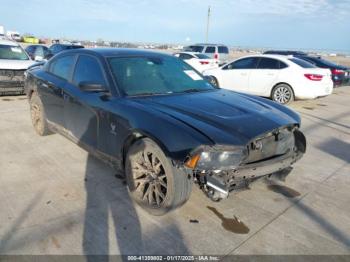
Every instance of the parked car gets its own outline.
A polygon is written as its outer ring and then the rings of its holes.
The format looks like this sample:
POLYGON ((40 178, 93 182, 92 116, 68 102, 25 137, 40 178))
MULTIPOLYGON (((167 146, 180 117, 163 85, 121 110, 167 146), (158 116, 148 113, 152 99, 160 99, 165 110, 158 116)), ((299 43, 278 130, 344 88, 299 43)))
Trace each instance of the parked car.
POLYGON ((83 48, 85 47, 81 45, 69 44, 61 44, 57 43, 52 45, 51 45, 49 49, 50 53, 51 53, 51 57, 63 51, 67 50, 83 48))
POLYGON ((262 54, 277 55, 285 55, 302 56, 307 56, 307 53, 300 51, 283 50, 270 50, 266 51, 262 54))
POLYGON ((175 53, 174 55, 193 67, 193 68, 202 73, 205 70, 212 68, 217 68, 218 66, 218 60, 210 58, 210 57, 201 53, 187 52, 178 52, 180 53, 175 53))
POLYGON ((22 94, 24 91, 24 84, 25 72, 28 67, 35 63, 30 58, 18 43, 8 40, 0 38, 0 95, 17 94, 22 94))
POLYGON ((204 70, 203 74, 211 77, 212 83, 221 87, 236 91, 270 98, 274 101, 283 104, 287 104, 291 102, 295 99, 313 99, 322 96, 326 96, 332 93, 333 89, 333 83, 331 79, 330 70, 318 68, 312 64, 300 59, 293 57, 289 57, 277 55, 254 55, 244 57, 227 64, 217 69, 204 70))
POLYGON ((300 117, 292 110, 268 100, 214 87, 188 65, 179 59, 169 55, 137 49, 105 49, 77 49, 58 54, 41 67, 28 71, 26 89, 34 128, 39 135, 46 135, 53 131, 62 134, 87 150, 92 154, 112 164, 126 177, 129 193, 134 200, 153 215, 161 215, 185 203, 190 196, 193 180, 197 183, 210 198, 217 200, 227 197, 231 190, 245 188, 249 183, 269 175, 283 178, 290 172, 292 164, 302 157, 306 148, 306 139, 299 129, 300 117))
POLYGON ((184 46, 184 51, 187 52, 192 52, 201 53, 205 54, 214 59, 218 60, 220 64, 222 64, 228 61, 229 50, 227 46, 220 44, 194 44, 196 45, 192 45, 185 47, 184 46))
POLYGON ((318 67, 322 68, 326 68, 330 70, 331 70, 331 76, 335 86, 339 86, 348 84, 350 81, 350 68, 340 65, 338 65, 330 61, 324 59, 320 57, 308 56, 298 56, 298 58, 302 59, 311 63, 318 67))
POLYGON ((19 42, 21 41, 21 37, 19 33, 15 31, 7 31, 6 34, 9 39, 19 42))
POLYGON ((44 45, 30 45, 26 47, 25 50, 31 58, 33 60, 37 61, 41 61, 45 59, 48 59, 51 55, 49 48, 44 45))
POLYGON ((33 36, 23 36, 22 39, 23 42, 26 43, 35 44, 39 44, 39 39, 33 36))

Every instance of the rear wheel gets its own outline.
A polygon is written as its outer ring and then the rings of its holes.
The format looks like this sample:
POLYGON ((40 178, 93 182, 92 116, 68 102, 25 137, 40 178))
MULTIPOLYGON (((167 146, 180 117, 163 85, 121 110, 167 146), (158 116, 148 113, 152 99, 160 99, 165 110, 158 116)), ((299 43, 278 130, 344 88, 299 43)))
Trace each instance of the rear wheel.
POLYGON ((36 93, 33 93, 30 99, 30 110, 32 122, 34 128, 37 133, 41 136, 43 136, 51 134, 51 132, 48 127, 48 125, 45 114, 43 105, 39 97, 36 93))
POLYGON ((271 97, 273 101, 274 101, 281 104, 288 104, 294 101, 294 94, 292 89, 289 85, 285 84, 278 84, 278 85, 274 87, 271 93, 271 97))
POLYGON ((146 138, 137 141, 132 145, 127 154, 125 167, 128 189, 131 196, 140 206, 153 215, 162 215, 173 209, 177 208, 186 202, 190 195, 192 187, 192 177, 188 177, 185 173, 177 169, 166 156, 160 147, 150 139, 146 138))

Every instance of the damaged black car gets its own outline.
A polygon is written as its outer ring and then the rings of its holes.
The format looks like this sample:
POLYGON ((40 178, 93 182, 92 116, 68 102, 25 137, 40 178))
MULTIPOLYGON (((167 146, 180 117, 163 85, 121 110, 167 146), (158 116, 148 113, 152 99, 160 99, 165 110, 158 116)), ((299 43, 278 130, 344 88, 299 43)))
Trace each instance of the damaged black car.
POLYGON ((112 165, 120 172, 126 176, 127 186, 131 197, 151 214, 161 215, 184 204, 189 198, 193 184, 197 184, 207 196, 216 201, 229 197, 230 192, 247 187, 251 183, 261 178, 273 175, 284 177, 290 173, 292 165, 302 157, 306 149, 306 140, 300 129, 300 117, 290 109, 266 99, 218 88, 211 85, 209 81, 187 64, 176 58, 162 53, 130 49, 79 49, 60 53, 42 66, 32 68, 28 72, 25 88, 30 104, 31 115, 34 128, 39 135, 46 135, 54 132, 62 134, 97 157, 112 165))

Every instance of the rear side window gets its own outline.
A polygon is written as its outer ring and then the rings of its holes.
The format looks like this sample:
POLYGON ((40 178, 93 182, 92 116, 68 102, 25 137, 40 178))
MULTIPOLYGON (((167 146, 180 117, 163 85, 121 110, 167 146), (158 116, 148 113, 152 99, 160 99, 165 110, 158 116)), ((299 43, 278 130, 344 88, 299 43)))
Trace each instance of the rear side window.
POLYGON ((215 47, 213 46, 208 46, 205 51, 205 53, 215 53, 215 47))
POLYGON ((280 61, 275 59, 269 58, 261 58, 260 60, 257 68, 260 69, 280 69, 280 61))
POLYGON ((79 84, 81 82, 88 82, 96 84, 100 84, 105 85, 105 81, 103 73, 101 67, 98 62, 96 58, 90 56, 84 55, 80 55, 79 58, 75 68, 74 74, 73 81, 75 84, 79 84))
POLYGON ((218 49, 218 53, 221 53, 228 54, 229 52, 228 48, 225 46, 219 46, 218 49))
POLYGON ((293 62, 303 68, 316 68, 316 66, 306 61, 296 58, 290 58, 289 60, 293 62))
POLYGON ((190 50, 188 51, 197 52, 201 53, 203 51, 204 47, 202 46, 190 46, 189 48, 190 50))
POLYGON ((193 58, 193 56, 188 54, 180 53, 179 56, 179 58, 183 60, 187 60, 193 58))
POLYGON ((68 56, 60 57, 51 62, 49 70, 51 73, 66 80, 69 80, 70 78, 70 73, 75 60, 75 56, 73 55, 66 55, 68 56))
POLYGON ((206 55, 202 54, 195 54, 196 57, 200 59, 209 59, 210 57, 206 55))
POLYGON ((254 57, 251 57, 247 58, 241 59, 225 66, 223 69, 255 69, 257 65, 258 58, 254 57))

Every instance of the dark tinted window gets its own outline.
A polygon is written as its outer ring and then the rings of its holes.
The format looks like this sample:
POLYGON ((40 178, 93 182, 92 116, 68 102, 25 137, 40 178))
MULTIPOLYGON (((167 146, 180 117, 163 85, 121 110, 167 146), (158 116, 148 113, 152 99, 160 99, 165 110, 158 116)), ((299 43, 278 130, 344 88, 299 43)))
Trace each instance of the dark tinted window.
POLYGON ((98 62, 94 57, 83 55, 82 54, 79 58, 75 68, 74 74, 73 81, 75 84, 79 84, 81 82, 90 82, 92 83, 105 85, 105 82, 103 73, 101 68, 98 62))
POLYGON ((332 67, 337 67, 337 65, 327 60, 321 58, 313 57, 302 57, 302 59, 307 61, 320 67, 329 67, 334 68, 332 67))
POLYGON ((190 46, 184 49, 188 50, 186 51, 198 52, 199 52, 199 53, 203 51, 204 47, 202 46, 190 46))
POLYGON ((225 46, 219 46, 218 49, 218 53, 221 53, 228 54, 229 52, 228 48, 225 46))
POLYGON ((287 64, 281 61, 279 61, 279 68, 282 69, 286 68, 289 66, 287 64))
POLYGON ((193 56, 188 54, 180 53, 179 56, 179 58, 185 60, 193 58, 193 56))
POLYGON ((35 46, 29 46, 25 49, 27 53, 33 53, 35 49, 35 46))
POLYGON ((289 60, 293 62, 301 67, 306 68, 316 68, 316 66, 308 62, 301 59, 295 58, 290 58, 289 60))
POLYGON ((71 55, 66 55, 68 56, 61 57, 56 59, 51 62, 49 71, 53 74, 69 81, 71 69, 75 59, 75 56, 71 55))
POLYGON ((280 61, 275 59, 269 58, 261 58, 260 60, 257 68, 262 69, 279 69, 280 67, 279 62, 280 61))
POLYGON ((210 59, 210 57, 206 55, 202 54, 195 54, 196 57, 200 59, 210 59))
POLYGON ((215 47, 213 46, 207 46, 205 52, 206 53, 215 53, 215 47))
POLYGON ((255 57, 249 57, 251 58, 247 58, 241 59, 230 64, 229 64, 222 69, 255 69, 257 64, 258 59, 255 57))

